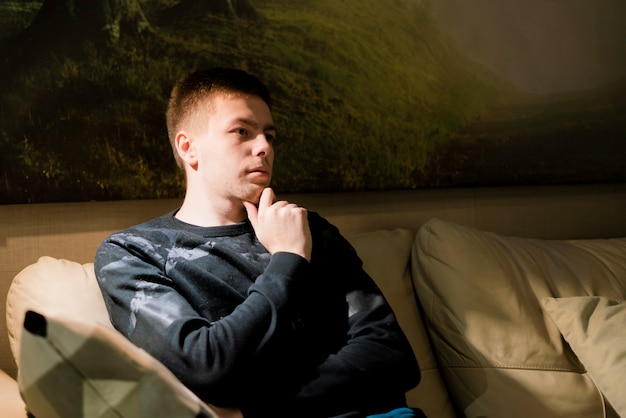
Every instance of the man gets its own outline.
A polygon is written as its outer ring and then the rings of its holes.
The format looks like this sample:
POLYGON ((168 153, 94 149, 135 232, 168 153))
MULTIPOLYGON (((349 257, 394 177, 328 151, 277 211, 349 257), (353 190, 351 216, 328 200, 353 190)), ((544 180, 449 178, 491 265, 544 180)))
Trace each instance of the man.
POLYGON ((167 108, 167 125, 174 156, 186 174, 186 194, 180 209, 107 238, 99 247, 95 261, 96 272, 114 327, 165 364, 185 385, 224 416, 265 417, 360 417, 392 411, 399 416, 416 416, 405 407, 404 393, 419 382, 419 370, 411 349, 390 308, 371 278, 363 271, 360 259, 338 230, 320 216, 288 202, 276 200, 270 185, 274 157, 273 142, 276 135, 267 89, 256 78, 242 71, 218 68, 194 73, 176 83, 167 108))

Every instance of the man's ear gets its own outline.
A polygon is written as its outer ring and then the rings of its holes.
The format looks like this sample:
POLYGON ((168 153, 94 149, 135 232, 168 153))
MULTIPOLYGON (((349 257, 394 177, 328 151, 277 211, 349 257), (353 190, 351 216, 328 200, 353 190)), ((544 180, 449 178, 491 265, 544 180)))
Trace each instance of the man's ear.
POLYGON ((177 133, 175 139, 176 149, 178 154, 183 161, 188 165, 194 168, 197 164, 197 153, 196 144, 191 135, 185 131, 181 131, 177 133))

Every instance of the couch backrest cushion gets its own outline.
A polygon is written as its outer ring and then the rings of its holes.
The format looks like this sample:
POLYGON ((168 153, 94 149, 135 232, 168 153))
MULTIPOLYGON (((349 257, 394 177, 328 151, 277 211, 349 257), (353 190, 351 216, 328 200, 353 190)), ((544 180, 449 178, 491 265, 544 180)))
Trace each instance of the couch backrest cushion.
POLYGON ((410 254, 415 235, 407 229, 397 229, 395 230, 381 230, 353 235, 348 238, 363 261, 364 268, 375 281, 392 307, 399 323, 410 342, 419 364, 422 376, 420 384, 406 395, 409 406, 421 408, 427 416, 443 418, 454 417, 453 408, 437 367, 436 361, 428 338, 416 300, 410 274, 410 254))
POLYGON ((81 264, 73 261, 44 256, 36 262, 25 268, 14 278, 7 295, 6 317, 11 351, 17 364, 19 364, 19 351, 22 328, 26 311, 32 310, 51 317, 60 317, 76 321, 90 323, 97 323, 107 327, 112 328, 106 308, 96 280, 92 263, 81 264))
POLYGON ((601 296, 579 296, 567 298, 543 298, 544 311, 548 313, 557 325, 563 336, 585 367, 591 378, 600 389, 611 405, 621 417, 626 417, 625 377, 626 373, 626 301, 609 299, 601 296))
POLYGON ((594 295, 617 299, 626 298, 626 239, 565 241, 545 241, 501 236, 435 219, 425 224, 418 232, 413 255, 413 278, 445 380, 459 412, 469 417, 489 416, 526 417, 605 417, 605 401, 587 373, 584 366, 564 341, 557 326, 542 309, 541 300, 547 297, 566 297, 594 295))

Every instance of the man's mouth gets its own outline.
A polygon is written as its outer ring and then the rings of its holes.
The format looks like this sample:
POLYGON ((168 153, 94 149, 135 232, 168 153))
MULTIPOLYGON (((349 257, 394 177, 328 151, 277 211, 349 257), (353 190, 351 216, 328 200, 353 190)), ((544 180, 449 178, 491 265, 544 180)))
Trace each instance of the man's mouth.
POLYGON ((253 175, 251 176, 269 177, 270 175, 270 171, 267 167, 263 166, 257 166, 259 167, 255 167, 248 170, 248 174, 253 175))

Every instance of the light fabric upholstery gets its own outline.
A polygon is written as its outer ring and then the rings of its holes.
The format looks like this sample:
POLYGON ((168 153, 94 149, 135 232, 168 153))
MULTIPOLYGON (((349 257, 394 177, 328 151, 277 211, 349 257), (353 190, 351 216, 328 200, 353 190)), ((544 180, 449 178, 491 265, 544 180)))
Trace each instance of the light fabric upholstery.
POLYGON ((626 239, 567 241, 545 241, 501 236, 435 219, 426 223, 417 233, 413 257, 413 279, 438 358, 443 377, 459 412, 468 417, 549 417, 560 416, 590 418, 613 414, 582 364, 563 340, 557 325, 542 312, 541 299, 548 297, 564 297, 595 295, 624 300, 626 289, 626 239))
POLYGON ((452 405, 436 364, 436 360, 426 333, 419 309, 417 305, 410 273, 410 256, 415 233, 405 229, 383 230, 353 235, 349 240, 363 261, 364 268, 375 281, 392 307, 399 323, 410 342, 419 364, 422 376, 420 384, 415 388, 407 393, 407 402, 409 406, 421 408, 427 416, 444 418, 455 417, 452 405))
POLYGON ((25 405, 19 394, 19 389, 16 381, 0 369, 0 417, 5 418, 26 418, 27 414, 25 405))
POLYGON ((56 418, 80 417, 91 418, 172 418, 210 418, 215 417, 206 405, 180 383, 168 369, 144 351, 135 346, 119 333, 111 328, 97 324, 44 316, 31 311, 27 313, 21 340, 18 383, 29 410, 35 417, 56 418))
POLYGON ((11 351, 15 360, 19 364, 19 347, 23 323, 26 311, 31 310, 38 312, 46 316, 58 316, 76 321, 100 324, 107 327, 112 328, 104 302, 95 278, 93 263, 80 264, 73 261, 44 256, 36 262, 23 269, 14 279, 8 291, 6 311, 8 331, 11 351))
POLYGON ((626 417, 626 395, 625 391, 626 367, 626 302, 622 300, 614 300, 603 297, 592 296, 566 298, 546 298, 542 301, 545 310, 555 322, 564 338, 584 365, 592 379, 600 389, 620 416, 626 417))

